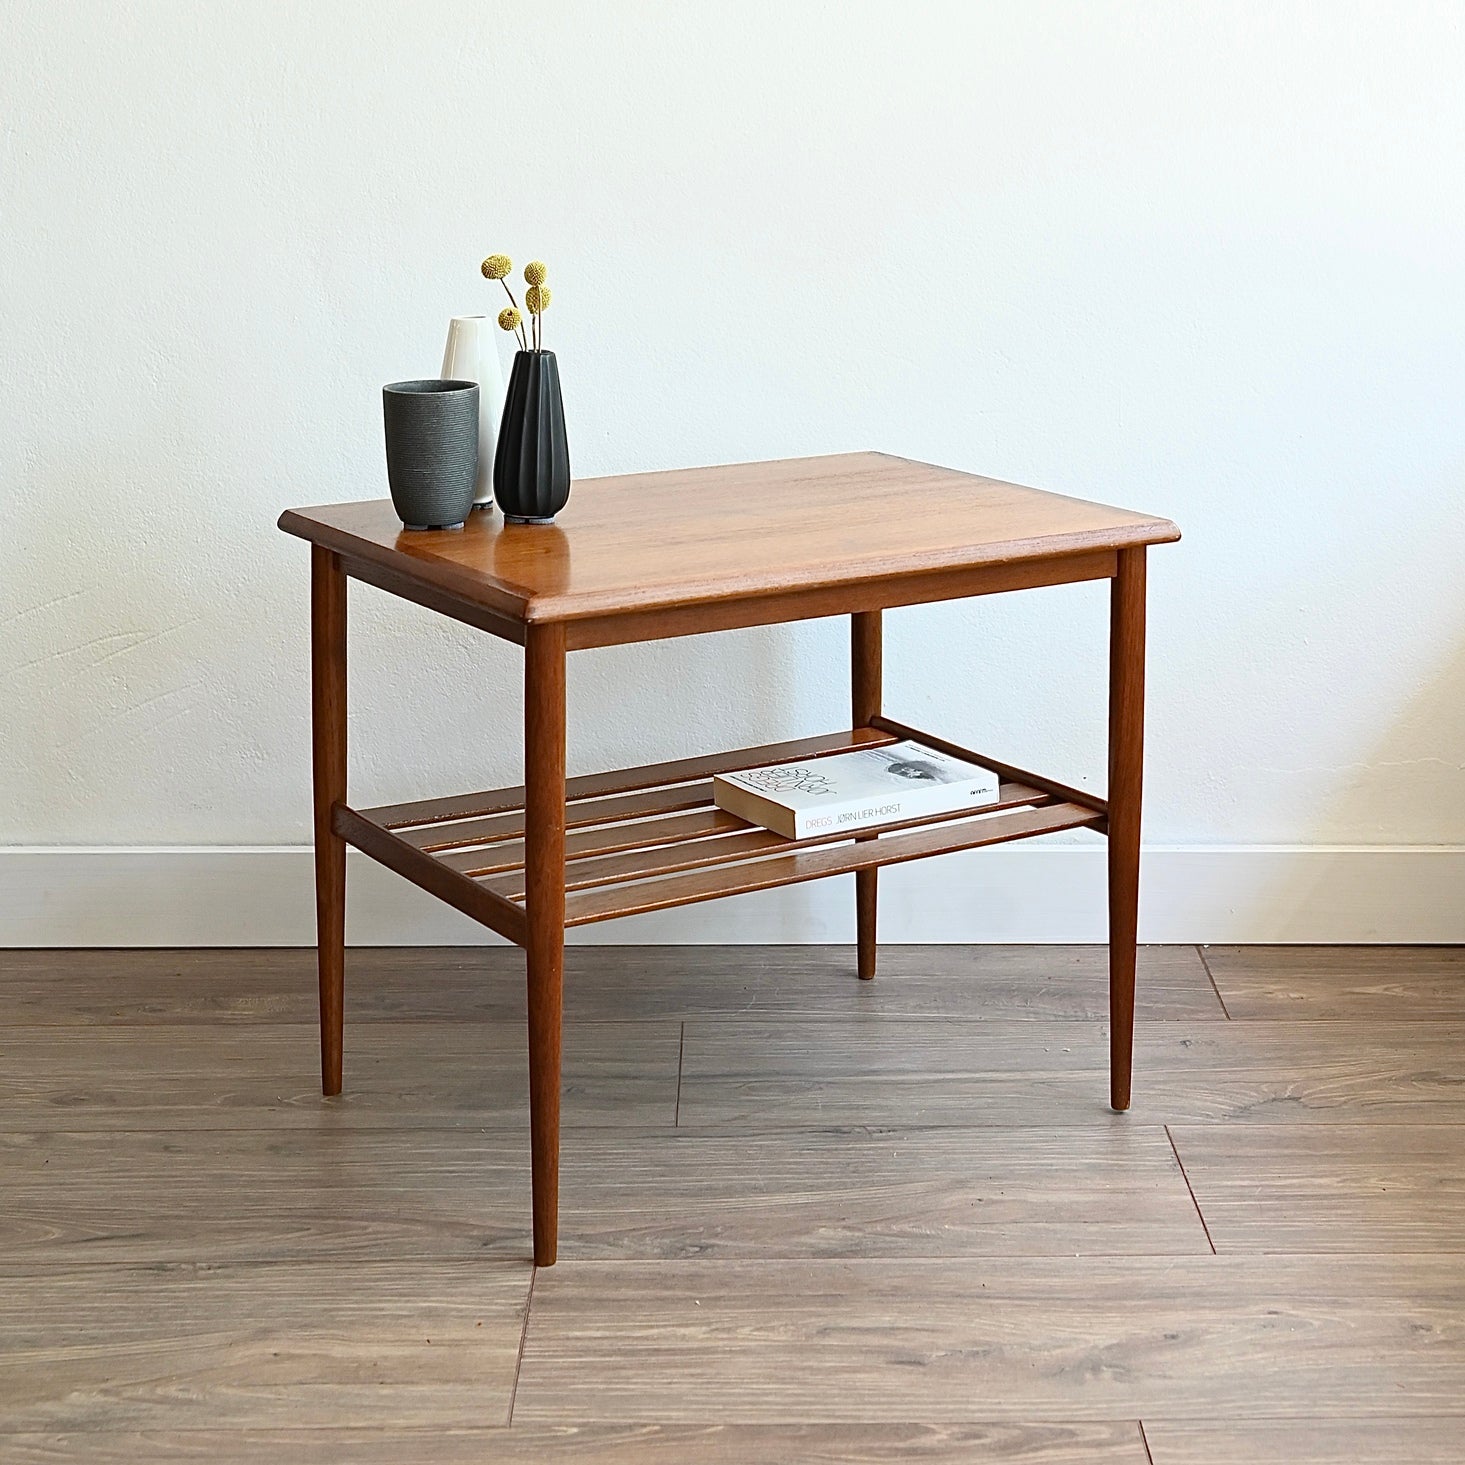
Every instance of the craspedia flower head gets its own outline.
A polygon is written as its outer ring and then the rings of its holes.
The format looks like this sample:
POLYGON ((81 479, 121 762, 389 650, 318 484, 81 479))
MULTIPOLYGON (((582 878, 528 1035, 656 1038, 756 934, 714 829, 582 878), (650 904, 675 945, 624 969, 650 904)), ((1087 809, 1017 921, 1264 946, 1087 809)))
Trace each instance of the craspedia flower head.
POLYGON ((529 286, 542 286, 547 275, 547 265, 541 261, 530 261, 524 268, 524 278, 529 286))
POLYGON ((509 256, 502 254, 492 254, 483 260, 481 267, 481 271, 484 277, 491 280, 507 278, 512 269, 512 262, 509 256))
POLYGON ((513 307, 506 307, 498 314, 497 321, 500 327, 506 331, 514 331, 518 329, 522 321, 521 313, 513 307))
POLYGON ((540 284, 530 285, 526 290, 524 298, 526 307, 531 313, 542 314, 549 306, 551 295, 549 288, 540 284))

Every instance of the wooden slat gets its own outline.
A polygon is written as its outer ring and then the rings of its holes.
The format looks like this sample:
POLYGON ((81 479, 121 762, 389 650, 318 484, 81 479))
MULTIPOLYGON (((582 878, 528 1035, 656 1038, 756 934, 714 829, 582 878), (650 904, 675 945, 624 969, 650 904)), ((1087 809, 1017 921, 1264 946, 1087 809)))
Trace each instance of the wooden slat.
POLYGON ((481 885, 447 868, 440 860, 416 850, 349 807, 337 803, 333 820, 335 831, 355 847, 516 944, 523 944, 525 925, 523 911, 493 894, 481 885))
MULTIPOLYGON (((568 802, 566 810, 566 827, 570 829, 698 808, 712 804, 712 783, 704 781, 568 802)), ((428 853, 486 845, 524 834, 524 810, 520 808, 500 814, 444 823, 399 828, 393 831, 402 840, 428 853)))
POLYGON ((871 724, 903 740, 915 740, 958 759, 978 764, 996 773, 1003 779, 1033 785, 1065 801, 1083 805, 1102 814, 1107 814, 1107 802, 1091 792, 1074 788, 1042 775, 999 761, 880 714, 873 719, 871 724))
POLYGON ((1037 809, 1022 809, 956 824, 940 824, 852 845, 800 850, 732 866, 670 875, 629 885, 609 886, 571 894, 566 901, 566 925, 572 926, 734 894, 818 879, 833 875, 1090 825, 1099 817, 1091 808, 1065 803, 1037 809))
MULTIPOLYGON (((598 826, 566 835, 566 859, 573 860, 659 845, 669 845, 747 829, 747 821, 719 809, 711 808, 652 819, 598 826)), ((523 868, 524 841, 510 840, 491 846, 443 854, 437 857, 448 867, 468 876, 487 875, 523 868)), ((516 894, 523 894, 521 884, 516 894)), ((488 888, 498 890, 491 882, 488 888)))
MULTIPOLYGON (((723 772, 796 757, 815 757, 861 747, 886 745, 899 739, 869 726, 779 743, 570 778, 566 782, 567 798, 573 800, 701 779, 723 772)), ((525 790, 520 786, 357 811, 361 816, 382 827, 393 829, 509 811, 523 806, 525 790)))
MULTIPOLYGON (((641 827, 644 837, 633 841, 626 835, 620 852, 574 859, 566 868, 566 889, 574 890, 658 876, 720 864, 728 864, 774 852, 785 852, 849 841, 855 837, 849 830, 833 830, 795 841, 716 810, 719 819, 710 830, 718 837, 697 838, 686 835, 678 828, 673 838, 659 838, 659 832, 677 823, 671 819, 646 821, 641 827)), ((1053 802, 1049 795, 1021 784, 1003 784, 998 801, 984 808, 983 813, 1053 802)), ((970 818, 974 811, 967 809, 881 827, 887 833, 970 818)), ((491 890, 511 901, 523 897, 522 875, 505 874, 485 882, 491 890)))

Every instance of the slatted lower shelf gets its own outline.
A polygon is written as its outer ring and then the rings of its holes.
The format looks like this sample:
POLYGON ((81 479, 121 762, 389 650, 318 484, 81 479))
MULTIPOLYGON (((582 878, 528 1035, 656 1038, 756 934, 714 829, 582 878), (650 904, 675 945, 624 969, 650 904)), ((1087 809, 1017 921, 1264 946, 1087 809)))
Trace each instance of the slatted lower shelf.
MULTIPOLYGON (((568 780, 565 925, 573 926, 1080 827, 1105 828, 1103 801, 888 720, 878 719, 870 726, 818 737, 568 780), (775 762, 818 757, 897 741, 909 736, 1000 772, 1000 801, 983 809, 852 833, 830 833, 794 842, 714 807, 711 778, 718 773, 775 762)), ((361 811, 336 806, 335 828, 345 839, 509 938, 521 942, 524 934, 524 790, 513 788, 361 811)))

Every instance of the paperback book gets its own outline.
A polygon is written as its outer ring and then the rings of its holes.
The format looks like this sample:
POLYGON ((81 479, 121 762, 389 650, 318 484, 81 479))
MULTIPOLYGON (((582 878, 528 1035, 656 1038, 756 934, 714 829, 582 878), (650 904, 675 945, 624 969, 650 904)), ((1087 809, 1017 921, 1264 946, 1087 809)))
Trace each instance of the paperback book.
POLYGON ((978 808, 998 802, 999 778, 990 770, 946 755, 912 740, 820 758, 729 773, 713 778, 714 802, 720 808, 791 839, 902 822, 978 808))

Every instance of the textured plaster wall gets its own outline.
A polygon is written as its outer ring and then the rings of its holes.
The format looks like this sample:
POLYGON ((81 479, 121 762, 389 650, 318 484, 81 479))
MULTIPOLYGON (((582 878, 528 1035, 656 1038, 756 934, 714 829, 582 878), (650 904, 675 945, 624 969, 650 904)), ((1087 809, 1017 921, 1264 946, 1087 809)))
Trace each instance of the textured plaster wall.
MULTIPOLYGON (((0 5, 0 844, 287 844, 307 838, 306 550, 272 527, 282 506, 384 495, 378 384, 435 371, 448 315, 498 308, 475 268, 490 248, 549 260, 576 472, 590 474, 872 447, 1144 508, 1178 520, 1187 539, 1153 556, 1150 838, 1171 843, 1459 843, 1465 826, 1465 410, 1465 40, 1459 3, 957 0, 952 3, 444 3, 5 0, 0 5)), ((1104 594, 1091 586, 891 616, 886 700, 893 711, 1074 781, 1101 782, 1104 594)), ((571 664, 572 764, 580 770, 836 726, 845 717, 845 628, 819 623, 581 656, 571 664)), ((516 780, 519 769, 518 652, 360 588, 353 597, 353 793, 368 803, 516 780)))

